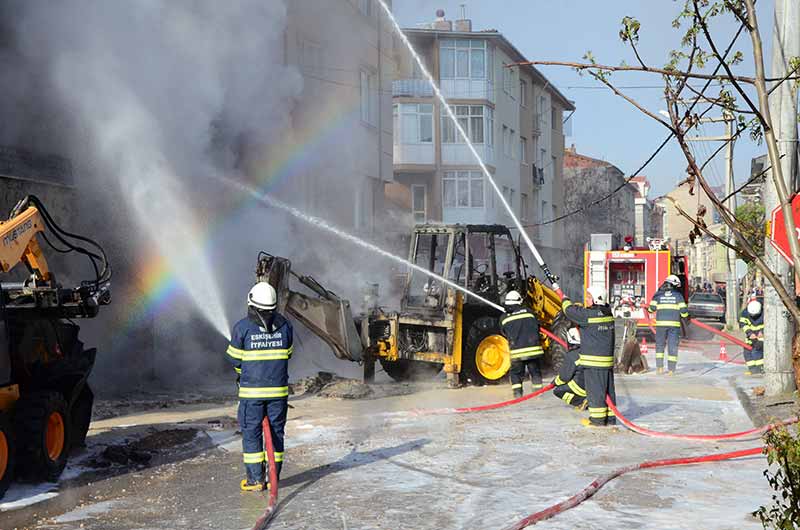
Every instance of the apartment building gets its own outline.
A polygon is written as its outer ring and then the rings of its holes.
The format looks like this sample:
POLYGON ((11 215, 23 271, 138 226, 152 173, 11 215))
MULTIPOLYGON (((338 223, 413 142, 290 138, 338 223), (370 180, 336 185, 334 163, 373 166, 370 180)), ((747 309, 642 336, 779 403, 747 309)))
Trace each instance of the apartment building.
POLYGON ((296 150, 298 154, 294 161, 292 178, 287 178, 282 191, 294 203, 342 227, 372 237, 381 231, 384 220, 384 185, 392 181, 392 120, 393 30, 377 0, 332 0, 324 3, 314 0, 293 0, 287 3, 287 24, 284 41, 285 64, 295 66, 302 78, 302 93, 291 111, 290 138, 284 150, 296 150))
POLYGON ((634 176, 631 182, 636 188, 636 193, 634 199, 635 210, 634 215, 635 232, 634 237, 634 244, 638 247, 647 247, 647 238, 659 238, 663 237, 663 209, 648 198, 651 187, 648 179, 644 176, 634 176))
MULTIPOLYGON (((434 23, 404 30, 447 99, 461 125, 494 179, 500 191, 536 242, 544 247, 559 247, 562 236, 560 225, 534 226, 563 212, 562 166, 564 146, 563 113, 575 107, 533 67, 506 67, 526 59, 513 44, 496 30, 474 31, 470 20, 447 20, 440 10, 434 23)), ((403 44, 395 43, 395 79, 393 85, 394 183, 386 187, 387 197, 397 207, 411 213, 410 222, 481 223, 511 224, 511 220, 483 173, 475 156, 434 94, 432 88, 403 44)))

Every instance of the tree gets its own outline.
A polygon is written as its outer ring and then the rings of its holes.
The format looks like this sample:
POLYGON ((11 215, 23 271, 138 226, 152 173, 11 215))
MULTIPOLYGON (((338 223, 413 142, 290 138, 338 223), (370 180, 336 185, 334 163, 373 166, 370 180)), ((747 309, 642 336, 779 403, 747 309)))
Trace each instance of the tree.
MULTIPOLYGON (((635 63, 616 66, 599 63, 591 52, 586 52, 583 62, 533 61, 518 64, 563 66, 591 76, 642 113, 662 125, 679 146, 687 162, 687 177, 681 184, 689 187, 691 194, 698 188, 709 197, 720 217, 734 235, 735 241, 730 242, 709 231, 705 220, 706 212, 704 208, 692 214, 672 199, 672 204, 680 214, 692 222, 694 235, 705 234, 724 246, 731 248, 754 266, 773 287, 795 325, 800 330, 800 310, 793 296, 763 258, 763 243, 759 246, 746 224, 742 223, 726 204, 728 197, 717 197, 703 173, 712 158, 727 146, 725 142, 705 161, 698 160, 689 146, 688 135, 695 130, 709 111, 721 112, 736 124, 731 142, 747 132, 752 141, 766 144, 770 165, 762 174, 768 173, 773 180, 784 215, 787 233, 795 234, 795 225, 791 211, 790 196, 781 162, 780 147, 776 138, 769 102, 770 94, 785 83, 797 83, 800 57, 788 57, 785 74, 777 78, 767 78, 765 74, 762 39, 755 8, 755 0, 685 0, 672 24, 681 34, 680 47, 670 52, 666 64, 660 67, 653 66, 641 54, 638 47, 642 26, 636 18, 627 16, 620 23, 619 38, 631 48, 635 63), (622 72, 643 72, 662 78, 667 109, 666 117, 657 110, 649 109, 619 88, 612 80, 614 75, 622 72), (714 20, 721 17, 731 17, 738 22, 738 30, 724 50, 720 47, 711 27, 714 20), (744 31, 750 36, 753 51, 750 63, 756 75, 750 76, 737 73, 745 61, 744 53, 734 50, 737 40, 744 31), (713 84, 716 94, 706 93, 713 84)), ((800 271, 800 246, 795 238, 790 238, 792 262, 795 269, 800 271)), ((795 335, 792 352, 781 352, 794 359, 800 359, 800 336, 795 335)))
MULTIPOLYGON (((764 238, 766 221, 765 218, 765 209, 763 205, 759 203, 749 202, 738 206, 735 212, 735 217, 741 224, 743 228, 743 235, 749 240, 753 242, 753 248, 758 256, 764 257, 764 238)), ((739 256, 746 261, 748 256, 744 255, 739 256)))

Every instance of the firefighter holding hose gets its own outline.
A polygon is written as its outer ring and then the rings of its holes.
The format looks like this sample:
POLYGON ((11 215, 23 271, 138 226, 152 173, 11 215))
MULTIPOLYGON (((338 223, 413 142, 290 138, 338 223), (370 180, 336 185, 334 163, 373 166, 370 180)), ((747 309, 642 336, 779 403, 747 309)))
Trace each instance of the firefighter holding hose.
POLYGON ((656 362, 658 374, 664 374, 664 357, 667 357, 668 375, 674 375, 677 366, 679 345, 682 319, 687 319, 689 316, 687 303, 679 290, 681 283, 680 279, 674 275, 669 275, 659 289, 654 295, 648 307, 648 312, 656 314, 656 362))
POLYGON ((580 351, 580 330, 576 327, 571 327, 567 333, 568 351, 566 352, 558 374, 552 383, 555 387, 553 390, 554 395, 562 400, 567 404, 573 406, 577 410, 585 410, 587 403, 587 395, 584 378, 583 369, 578 362, 580 351))
POLYGON ((291 323, 277 312, 277 295, 275 290, 268 282, 259 282, 250 291, 247 299, 248 315, 234 326, 226 357, 233 365, 240 378, 238 419, 242 433, 243 455, 246 477, 241 483, 241 491, 262 491, 270 486, 265 479, 266 456, 263 437, 262 425, 264 418, 268 417, 278 477, 282 466, 284 450, 284 433, 288 408, 288 362, 292 354, 293 342, 293 329, 291 323))
POLYGON ((751 352, 744 348, 744 354, 747 368, 744 375, 760 375, 764 373, 763 367, 764 363, 763 354, 764 322, 761 302, 755 299, 751 299, 748 303, 740 318, 740 326, 746 336, 748 344, 752 347, 751 352))
POLYGON ((545 352, 539 342, 539 324, 534 314, 522 304, 523 300, 519 292, 512 290, 507 293, 505 298, 506 314, 501 321, 501 331, 503 335, 509 342, 511 366, 509 371, 514 398, 523 397, 523 382, 525 377, 526 367, 530 377, 534 391, 543 387, 541 364, 545 352))
POLYGON ((562 310, 567 318, 579 326, 581 330, 581 345, 578 363, 582 367, 585 381, 590 418, 581 420, 583 425, 597 427, 617 425, 614 412, 607 406, 606 397, 608 396, 612 403, 616 403, 613 369, 614 362, 615 328, 614 319, 603 289, 596 286, 589 286, 586 291, 586 307, 575 304, 568 299, 555 283, 553 288, 562 300, 562 310))

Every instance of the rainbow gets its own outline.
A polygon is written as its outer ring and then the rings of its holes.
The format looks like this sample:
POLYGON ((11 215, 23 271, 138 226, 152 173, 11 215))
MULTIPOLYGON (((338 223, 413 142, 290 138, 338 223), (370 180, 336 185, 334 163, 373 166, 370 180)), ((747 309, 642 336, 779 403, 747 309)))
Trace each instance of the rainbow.
MULTIPOLYGON (((323 162, 324 146, 346 138, 352 127, 359 124, 360 114, 360 102, 358 88, 353 88, 348 98, 327 97, 322 109, 312 109, 314 118, 299 127, 294 126, 289 134, 283 134, 284 141, 266 147, 249 172, 253 179, 249 184, 254 184, 260 193, 279 193, 284 185, 296 177, 306 174, 323 162)), ((181 282, 180 271, 174 269, 166 258, 151 245, 150 251, 135 268, 134 280, 119 296, 130 308, 119 331, 126 336, 145 325, 160 313, 169 311, 176 297, 185 295, 185 288, 181 282)), ((206 225, 202 242, 203 249, 197 255, 208 256, 212 248, 220 248, 213 243, 225 243, 221 239, 221 234, 230 233, 227 229, 239 223, 244 215, 254 208, 264 208, 250 195, 243 194, 238 198, 230 202, 228 208, 218 213, 206 225)))

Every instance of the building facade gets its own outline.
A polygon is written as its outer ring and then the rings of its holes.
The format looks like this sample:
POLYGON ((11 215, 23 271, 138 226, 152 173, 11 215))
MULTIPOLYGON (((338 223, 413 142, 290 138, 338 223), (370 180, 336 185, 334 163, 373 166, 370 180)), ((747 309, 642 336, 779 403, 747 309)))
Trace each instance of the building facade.
POLYGON ((663 238, 663 209, 648 198, 651 187, 648 179, 644 176, 636 176, 631 179, 631 183, 636 187, 636 192, 634 200, 635 210, 635 225, 634 244, 638 247, 647 247, 647 242, 648 238, 663 238))
MULTIPOLYGON (((575 107, 533 67, 508 68, 507 65, 525 60, 521 53, 498 31, 473 31, 471 20, 446 20, 443 15, 425 27, 404 30, 447 99, 458 121, 499 188, 500 192, 536 242, 544 247, 558 247, 562 237, 559 226, 535 227, 536 223, 552 218, 564 210, 562 172, 564 138, 562 124, 564 111, 575 107)), ((497 223, 511 225, 512 221, 492 188, 469 145, 465 142, 418 66, 401 42, 395 48, 396 73, 393 85, 394 184, 387 186, 387 199, 412 213, 413 222, 475 223, 480 224, 497 223)))
POLYGON ((291 112, 290 137, 274 156, 284 157, 287 150, 293 151, 302 146, 303 161, 298 160, 296 173, 286 180, 282 194, 291 197, 293 203, 348 230, 371 237, 382 230, 384 220, 384 186, 393 181, 392 160, 392 122, 391 107, 393 30, 377 0, 335 0, 323 3, 313 0, 293 0, 287 3, 287 26, 285 32, 285 63, 294 67, 302 77, 302 91, 291 112))

